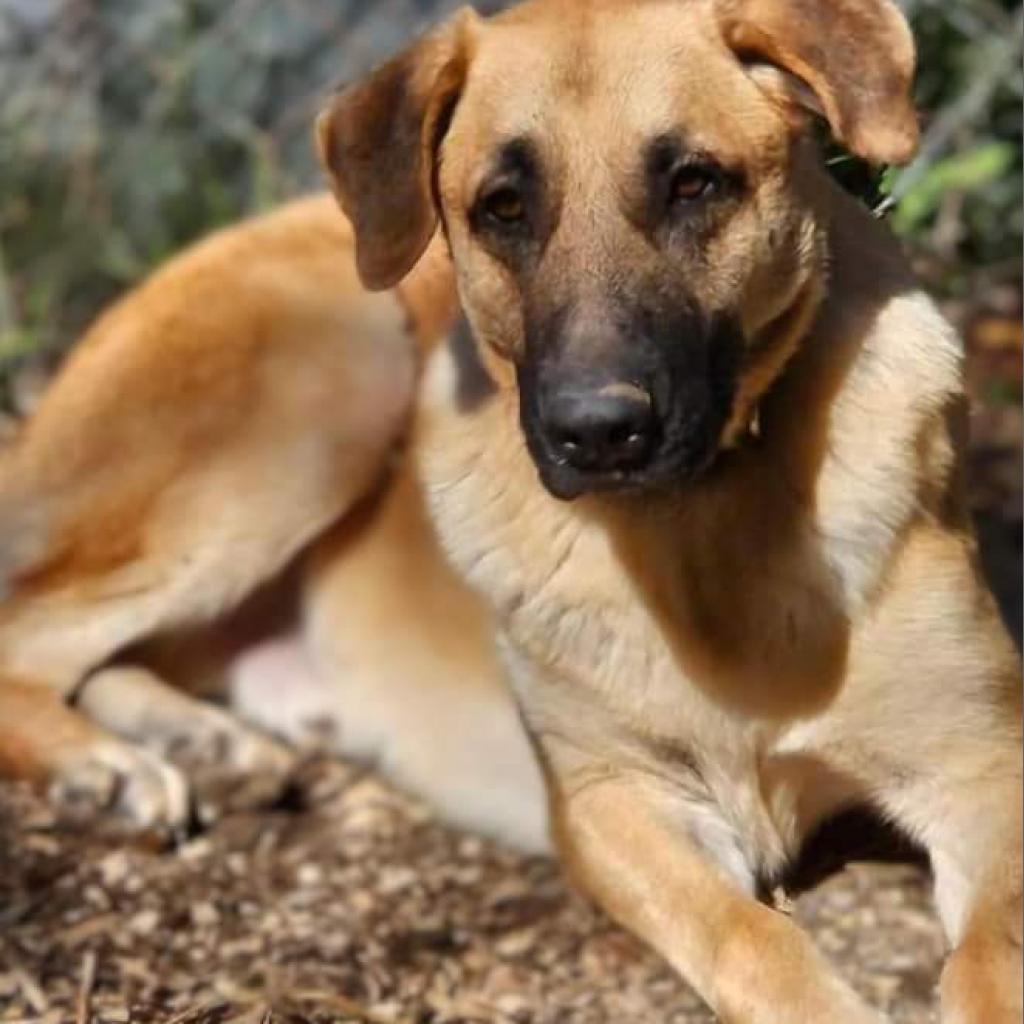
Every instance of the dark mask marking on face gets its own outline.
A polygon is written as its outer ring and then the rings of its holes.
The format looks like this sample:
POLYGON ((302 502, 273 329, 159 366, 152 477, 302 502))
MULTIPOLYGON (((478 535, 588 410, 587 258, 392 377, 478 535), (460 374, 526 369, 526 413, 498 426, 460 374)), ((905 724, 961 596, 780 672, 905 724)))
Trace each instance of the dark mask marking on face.
POLYGON ((469 226, 484 248, 493 256, 520 273, 539 259, 556 226, 557 214, 537 145, 530 138, 520 137, 504 142, 494 154, 491 169, 481 182, 468 214, 469 226))
POLYGON ((546 487, 558 497, 569 498, 586 491, 666 488, 688 482, 707 469, 717 454, 723 430, 731 414, 743 350, 742 331, 734 318, 726 315, 705 316, 692 302, 678 301, 653 305, 617 303, 601 317, 591 315, 593 339, 580 335, 578 311, 561 306, 527 322, 526 354, 518 368, 521 422, 530 452, 546 487), (649 396, 655 422, 646 424, 651 442, 643 447, 643 458, 625 462, 613 446, 603 462, 599 452, 587 465, 567 455, 549 411, 568 393, 585 396, 627 386, 649 396))
POLYGON ((448 346, 457 375, 456 388, 456 405, 459 411, 465 413, 473 412, 498 390, 493 380, 489 375, 481 359, 479 351, 466 318, 461 316, 448 338, 448 346))

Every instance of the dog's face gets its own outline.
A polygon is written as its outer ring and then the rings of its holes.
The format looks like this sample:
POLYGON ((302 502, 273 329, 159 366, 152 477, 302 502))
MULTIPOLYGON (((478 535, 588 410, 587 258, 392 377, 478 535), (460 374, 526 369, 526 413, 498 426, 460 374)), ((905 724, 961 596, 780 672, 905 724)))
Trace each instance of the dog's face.
POLYGON ((534 0, 485 23, 467 11, 341 95, 319 123, 320 148, 356 230, 360 271, 371 288, 393 285, 416 263, 440 218, 451 247, 464 311, 488 358, 506 361, 518 390, 524 437, 546 487, 561 498, 596 489, 665 486, 694 477, 745 424, 753 405, 783 365, 820 291, 824 247, 816 171, 803 136, 805 105, 821 108, 847 145, 874 159, 903 159, 912 149, 916 127, 906 96, 913 60, 907 27, 886 0, 641 0, 534 0))

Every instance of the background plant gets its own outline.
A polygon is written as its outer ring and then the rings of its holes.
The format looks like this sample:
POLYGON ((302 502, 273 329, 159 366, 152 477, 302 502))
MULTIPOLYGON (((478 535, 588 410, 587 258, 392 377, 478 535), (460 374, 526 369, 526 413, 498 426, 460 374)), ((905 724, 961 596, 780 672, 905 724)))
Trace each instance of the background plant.
MULTIPOLYGON (((338 80, 352 76, 453 5, 449 0, 53 0, 0 0, 0 374, 27 354, 63 349, 102 304, 196 235, 319 183, 308 138, 312 113, 323 96, 338 80)), ((881 181, 882 204, 923 263, 934 285, 952 295, 1019 279, 1021 254, 1021 5, 995 0, 906 0, 922 51, 918 95, 926 126, 922 155, 911 167, 881 181)), ((837 174, 865 183, 864 170, 837 164, 837 174)))

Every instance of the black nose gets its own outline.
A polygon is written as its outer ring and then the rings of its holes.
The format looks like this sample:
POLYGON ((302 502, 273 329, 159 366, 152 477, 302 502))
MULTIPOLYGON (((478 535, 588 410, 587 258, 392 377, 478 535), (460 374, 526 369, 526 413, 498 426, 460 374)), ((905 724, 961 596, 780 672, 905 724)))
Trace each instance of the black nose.
POLYGON ((543 405, 543 425, 556 459, 567 463, 577 470, 595 472, 638 469, 648 463, 656 438, 657 424, 651 396, 642 388, 626 383, 612 383, 599 388, 575 389, 563 388, 548 396, 543 405))

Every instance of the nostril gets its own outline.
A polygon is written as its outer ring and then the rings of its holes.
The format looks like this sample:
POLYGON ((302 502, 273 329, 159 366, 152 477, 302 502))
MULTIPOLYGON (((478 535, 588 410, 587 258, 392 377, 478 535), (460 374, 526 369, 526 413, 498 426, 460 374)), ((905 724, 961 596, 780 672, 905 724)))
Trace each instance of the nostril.
POLYGON ((578 450, 584 442, 578 434, 570 432, 562 432, 556 439, 556 443, 567 452, 572 452, 578 450))
POLYGON ((618 447, 632 447, 644 442, 644 437, 641 429, 634 423, 625 422, 614 424, 610 427, 607 440, 609 444, 618 447))

